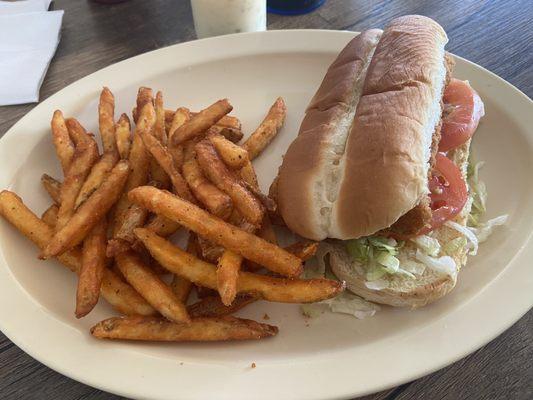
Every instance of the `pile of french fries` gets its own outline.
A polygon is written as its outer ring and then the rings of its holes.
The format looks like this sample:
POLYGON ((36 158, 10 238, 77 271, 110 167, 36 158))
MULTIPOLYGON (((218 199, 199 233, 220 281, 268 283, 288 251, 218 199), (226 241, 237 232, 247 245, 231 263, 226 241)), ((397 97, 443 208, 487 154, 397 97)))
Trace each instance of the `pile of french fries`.
POLYGON ((181 106, 174 111, 165 110, 161 91, 154 96, 150 88, 140 87, 133 113, 134 127, 126 113, 115 120, 115 99, 108 87, 102 90, 99 101, 98 118, 102 154, 94 137, 74 118, 65 118, 60 110, 54 112, 51 123, 52 139, 64 175, 61 181, 45 174, 40 179, 53 202, 39 219, 14 192, 5 190, 0 193, 0 214, 41 249, 39 259, 55 258, 78 275, 75 317, 85 317, 103 296, 122 316, 103 320, 90 330, 96 338, 165 341, 205 341, 259 339, 276 335, 277 327, 230 315, 257 300, 292 303, 316 302, 333 297, 343 290, 341 282, 325 279, 300 280, 304 261, 316 254, 317 242, 298 242, 286 248, 279 248, 270 218, 276 215, 276 203, 272 198, 261 193, 252 162, 269 144, 282 126, 287 111, 282 98, 278 98, 256 130, 240 145, 243 136, 240 120, 227 114, 233 109, 227 99, 223 99, 196 113, 181 106), (186 250, 174 245, 169 239, 177 230, 187 230, 189 235, 186 250), (190 295, 194 287, 198 296, 190 295))

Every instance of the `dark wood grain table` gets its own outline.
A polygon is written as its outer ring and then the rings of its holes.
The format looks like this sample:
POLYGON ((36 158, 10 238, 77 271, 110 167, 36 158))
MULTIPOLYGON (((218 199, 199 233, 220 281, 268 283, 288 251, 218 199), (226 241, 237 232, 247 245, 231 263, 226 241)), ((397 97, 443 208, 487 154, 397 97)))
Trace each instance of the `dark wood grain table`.
MULTIPOLYGON (((386 1, 328 0, 325 6, 310 14, 293 17, 285 17, 268 14, 268 29, 315 28, 358 31, 372 27, 382 27, 389 19, 404 14, 422 14, 433 18, 443 25, 450 38, 448 50, 481 65, 507 80, 531 97, 533 93, 533 0, 471 0, 426 1, 410 0, 386 1)), ((195 38, 189 0, 134 0, 111 6, 98 4, 85 0, 56 0, 51 8, 65 10, 61 41, 41 90, 42 100, 71 83, 108 65, 145 52, 195 38)), ((529 311, 524 317, 500 336, 474 353, 450 366, 423 378, 365 398, 372 399, 533 399, 533 311, 529 311)), ((0 399, 114 399, 118 397, 87 386, 56 373, 33 359, 0 334, 0 399)), ((0 107, 0 136, 35 105, 0 107)))

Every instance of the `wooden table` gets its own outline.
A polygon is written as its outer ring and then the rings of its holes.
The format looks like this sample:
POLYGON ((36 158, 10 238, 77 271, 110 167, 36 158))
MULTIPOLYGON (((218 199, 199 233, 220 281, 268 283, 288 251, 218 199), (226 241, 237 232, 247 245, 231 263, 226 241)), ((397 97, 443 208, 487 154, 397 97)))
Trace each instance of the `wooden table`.
MULTIPOLYGON (((325 6, 310 14, 296 17, 268 16, 269 29, 316 28, 357 31, 373 27, 381 27, 391 18, 405 14, 420 14, 430 16, 442 24, 450 37, 449 50, 487 68, 510 82, 532 98, 533 92, 533 2, 529 0, 497 1, 493 0, 401 1, 328 0, 325 6)), ((133 0, 112 6, 101 5, 85 0, 56 0, 51 8, 65 10, 61 42, 41 90, 42 100, 73 82, 108 65, 145 52, 195 38, 189 0, 133 0)), ((448 367, 423 378, 365 398, 372 399, 533 399, 533 311, 529 311, 523 318, 500 336, 476 352, 448 367)), ((0 399, 114 399, 118 397, 78 383, 51 370, 24 353, 0 333, 0 399)), ((0 107, 0 136, 35 105, 0 107)))

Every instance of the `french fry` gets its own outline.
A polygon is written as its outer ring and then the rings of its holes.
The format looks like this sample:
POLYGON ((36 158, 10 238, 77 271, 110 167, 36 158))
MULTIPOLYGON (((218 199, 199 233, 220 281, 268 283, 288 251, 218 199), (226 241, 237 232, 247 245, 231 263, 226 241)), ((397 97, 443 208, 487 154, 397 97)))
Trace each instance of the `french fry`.
POLYGON ((145 228, 150 230, 162 237, 166 237, 170 236, 176 232, 181 226, 180 224, 176 222, 161 215, 155 215, 145 226, 145 228))
POLYGON ((265 211, 263 206, 240 182, 235 176, 225 165, 219 157, 213 145, 207 140, 201 140, 195 147, 198 162, 204 173, 219 189, 228 194, 232 201, 235 208, 251 223, 256 226, 260 225, 265 211))
POLYGON ((230 306, 224 305, 219 296, 211 296, 205 297, 197 302, 188 306, 187 309, 191 318, 206 317, 219 317, 233 314, 248 305, 258 300, 259 296, 252 294, 242 294, 237 296, 230 306))
POLYGON ((134 317, 113 317, 100 322, 91 328, 91 334, 100 339, 110 339, 156 341, 176 342, 193 341, 216 341, 260 339, 276 335, 278 331, 277 327, 248 320, 229 316, 214 318, 196 318, 187 325, 174 323, 158 317, 134 317))
POLYGON ((277 134, 285 119, 286 113, 286 107, 283 100, 280 96, 271 107, 266 116, 260 125, 250 136, 244 143, 243 146, 248 152, 250 160, 254 159, 261 153, 277 134))
POLYGON ((115 131, 116 143, 118 152, 121 159, 128 159, 130 151, 131 145, 131 128, 130 121, 127 115, 123 113, 120 117, 115 126, 115 131))
POLYGON ((106 247, 106 234, 107 224, 104 217, 91 231, 83 243, 81 267, 79 271, 76 299, 76 305, 75 314, 78 319, 86 315, 94 308, 98 301, 101 286, 104 273, 106 266, 106 257, 105 253, 106 247))
MULTIPOLYGON (((166 148, 167 137, 164 122, 164 113, 162 92, 158 91, 154 102, 155 106, 155 122, 153 130, 150 133, 154 139, 162 148, 166 148)), ((154 160, 153 153, 150 162, 150 175, 152 180, 159 182, 162 187, 168 187, 171 179, 165 170, 155 158, 154 160)))
POLYGON ((183 166, 183 174, 186 181, 197 199, 213 214, 223 219, 228 218, 232 212, 233 204, 230 197, 227 194, 220 190, 205 178, 196 159, 196 154, 193 141, 185 144, 185 156, 183 166))
POLYGON ((200 258, 209 262, 216 264, 224 252, 225 250, 223 247, 203 238, 204 237, 198 237, 198 246, 200 250, 199 254, 200 258))
MULTIPOLYGON (((269 215, 265 215, 261 226, 256 233, 256 235, 274 245, 278 245, 277 237, 272 225, 269 215)), ((260 270, 262 266, 249 260, 245 260, 246 264, 247 270, 253 272, 260 270)))
MULTIPOLYGON (((112 213, 113 217, 113 232, 118 230, 125 213, 131 204, 127 197, 127 192, 132 189, 138 186, 144 185, 148 182, 148 178, 150 165, 150 155, 144 145, 140 132, 143 131, 151 132, 155 123, 155 112, 151 101, 146 101, 146 106, 142 109, 142 113, 138 121, 133 138, 133 142, 129 156, 129 163, 131 167, 131 172, 128 177, 127 181, 125 185, 124 192, 114 208, 112 213)), ((141 99, 146 96, 142 93, 141 99)))
MULTIPOLYGON (((0 214, 11 224, 41 249, 46 246, 53 234, 53 229, 40 219, 30 210, 26 207, 19 196, 7 190, 0 192, 0 214)), ((132 315, 153 315, 157 313, 131 286, 121 281, 119 277, 111 271, 106 269, 104 273, 101 290, 102 296, 116 309, 123 314, 132 315)), ((81 265, 81 253, 79 248, 74 248, 57 257, 60 262, 69 269, 74 272, 80 271, 81 265)))
POLYGON ((134 252, 124 252, 116 256, 117 265, 123 276, 147 301, 150 305, 161 313, 165 317, 172 321, 182 323, 189 323, 190 319, 183 303, 178 300, 171 290, 152 270, 142 263, 141 259, 134 252))
MULTIPOLYGON (((137 94, 136 103, 137 110, 140 110, 142 115, 142 113, 143 109, 146 104, 151 103, 153 107, 153 92, 151 88, 145 87, 140 87, 137 94)), ((133 120, 137 123, 138 119, 136 116, 133 120)))
POLYGON ((211 142, 215 148, 220 157, 229 168, 235 169, 239 169, 243 167, 249 162, 248 155, 246 150, 230 141, 220 134, 210 133, 208 136, 208 138, 211 142))
POLYGON ((237 283, 242 262, 243 262, 243 257, 239 254, 233 252, 229 250, 225 250, 220 258, 219 258, 216 272, 217 282, 217 287, 222 303, 227 306, 231 305, 237 293, 237 283))
POLYGON ((56 232, 41 254, 41 258, 46 259, 60 254, 82 242, 85 237, 109 210, 118 199, 121 193, 129 173, 129 166, 128 162, 123 160, 118 163, 100 186, 78 209, 65 226, 56 232))
POLYGON ((172 157, 156 138, 148 132, 141 132, 141 137, 147 149, 152 155, 157 162, 168 175, 170 178, 175 193, 190 202, 196 202, 196 201, 189 189, 183 177, 175 167, 172 157))
POLYGON ((233 226, 194 205, 183 200, 168 192, 146 186, 133 189, 128 195, 131 200, 155 213, 163 215, 177 222, 208 240, 220 245, 264 266, 274 272, 291 277, 299 276, 302 271, 302 263, 298 258, 282 249, 260 238, 233 226))
POLYGON ((190 111, 186 108, 181 107, 176 110, 173 116, 169 129, 168 134, 168 141, 169 143, 168 150, 170 153, 174 162, 175 167, 181 172, 184 161, 184 150, 183 145, 172 145, 172 141, 171 139, 177 129, 184 124, 190 119, 190 111))
MULTIPOLYGON (((277 278, 265 275, 260 275, 242 271, 239 275, 237 283, 237 293, 253 293, 268 301, 291 303, 306 303, 320 301, 336 296, 344 289, 344 284, 340 282, 323 278, 306 280, 298 279, 277 278)), ((168 270, 185 278, 196 284, 213 289, 217 289, 216 266, 203 261, 173 245, 166 240, 145 229, 138 228, 135 232, 137 236, 144 244, 156 260, 168 270)))
POLYGON ((43 174, 41 177, 41 182, 44 188, 47 192, 51 198, 54 203, 59 204, 60 202, 60 197, 61 183, 57 180, 47 174, 43 174))
POLYGON ((101 184, 116 164, 119 158, 116 152, 108 152, 103 154, 97 162, 93 166, 90 171, 79 192, 75 202, 75 209, 77 209, 101 184))
POLYGON ((275 178, 271 184, 269 189, 269 193, 268 197, 275 203, 276 203, 276 212, 272 213, 269 214, 270 217, 273 224, 280 226, 286 226, 286 225, 283 219, 278 211, 277 205, 278 201, 278 183, 279 175, 275 177, 275 178))
POLYGON ((214 103, 207 108, 201 111, 184 124, 177 129, 172 136, 171 141, 171 145, 176 146, 204 133, 212 126, 218 122, 222 117, 230 112, 233 108, 227 99, 223 99, 214 103))
MULTIPOLYGON (((227 127, 236 129, 240 130, 242 126, 240 121, 237 117, 229 115, 225 115, 218 121, 216 125, 223 127, 227 127)), ((175 111, 167 109, 165 111, 165 123, 169 128, 175 116, 175 111)), ((191 116, 199 114, 197 112, 190 112, 191 116)))
MULTIPOLYGON (((277 204, 271 199, 260 191, 260 190, 257 186, 257 181, 254 182, 254 184, 250 184, 243 179, 244 187, 249 190, 260 202, 262 204, 269 214, 276 213, 277 211, 277 204)), ((255 171, 254 174, 255 176, 255 171)))
POLYGON ((51 122, 51 126, 53 141, 56 151, 56 153, 60 162, 64 175, 66 175, 73 157, 74 155, 74 146, 70 138, 62 112, 60 110, 56 110, 53 115, 51 122))
MULTIPOLYGON (((189 281, 177 275, 173 274, 173 276, 170 287, 177 298, 184 304, 186 304, 190 294, 192 287, 192 283, 189 281)), ((198 242, 197 237, 192 231, 189 235, 187 245, 187 252, 197 256, 199 251, 198 246, 198 242)))
POLYGON ((41 220, 46 223, 46 224, 52 228, 55 228, 59 208, 56 204, 52 204, 49 208, 44 211, 41 217, 41 220))
POLYGON ((96 143, 93 138, 89 135, 77 120, 69 118, 66 123, 70 136, 75 144, 75 152, 61 188, 60 197, 60 204, 57 221, 56 228, 58 230, 64 227, 76 210, 76 200, 81 189, 85 181, 98 157, 98 148, 96 143))
POLYGON ((118 154, 115 135, 115 124, 114 120, 115 100, 113 95, 109 88, 104 87, 100 95, 98 110, 99 122, 99 129, 102 141, 104 153, 111 153, 118 154))
POLYGON ((311 258, 315 255, 318 249, 319 243, 311 241, 303 241, 301 242, 296 242, 289 246, 285 247, 285 251, 286 250, 295 255, 303 261, 306 261, 311 258))
POLYGON ((218 125, 214 125, 208 129, 207 134, 220 134, 228 140, 234 143, 238 143, 244 136, 243 132, 239 129, 218 125))

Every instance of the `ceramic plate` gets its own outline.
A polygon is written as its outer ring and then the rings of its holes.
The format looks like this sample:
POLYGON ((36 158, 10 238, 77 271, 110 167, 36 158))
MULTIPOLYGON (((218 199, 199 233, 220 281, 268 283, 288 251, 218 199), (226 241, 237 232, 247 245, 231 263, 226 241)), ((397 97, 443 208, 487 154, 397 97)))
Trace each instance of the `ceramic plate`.
MULTIPOLYGON (((490 341, 522 316, 533 304, 532 246, 530 239, 533 222, 533 162, 533 108, 531 100, 511 85, 486 70, 458 57, 455 76, 470 80, 485 102, 486 112, 472 145, 476 158, 487 162, 481 174, 489 189, 488 217, 509 213, 508 225, 498 229, 461 273, 457 287, 450 295, 430 306, 416 311, 385 308, 374 317, 362 321, 340 314, 325 314, 314 320, 304 321, 296 305, 257 303, 244 310, 240 315, 262 321, 265 312, 280 329, 278 336, 269 340, 205 344, 161 344, 100 341, 90 337, 89 327, 114 313, 103 301, 89 316, 79 321, 73 316, 76 282, 74 275, 54 261, 38 262, 36 248, 4 221, 0 221, 0 329, 25 352, 56 371, 92 386, 129 397, 160 399, 198 399, 202 398, 237 399, 319 399, 348 398, 388 388, 416 378, 446 366, 490 341)), ((50 204, 38 180, 43 172, 61 176, 48 130, 53 110, 60 109, 68 116, 76 116, 90 131, 97 132, 97 99, 102 86, 110 86, 117 99, 117 112, 129 112, 134 104, 137 88, 142 85, 163 90, 167 107, 184 105, 197 110, 220 98, 229 97, 246 133, 256 127, 277 95, 285 98, 289 113, 283 130, 256 163, 261 185, 266 189, 277 172, 283 153, 296 134, 304 109, 339 50, 353 37, 355 33, 327 31, 274 31, 261 33, 233 35, 175 45, 120 62, 72 84, 38 105, 7 132, 0 142, 0 187, 15 190, 38 215, 50 204)))

